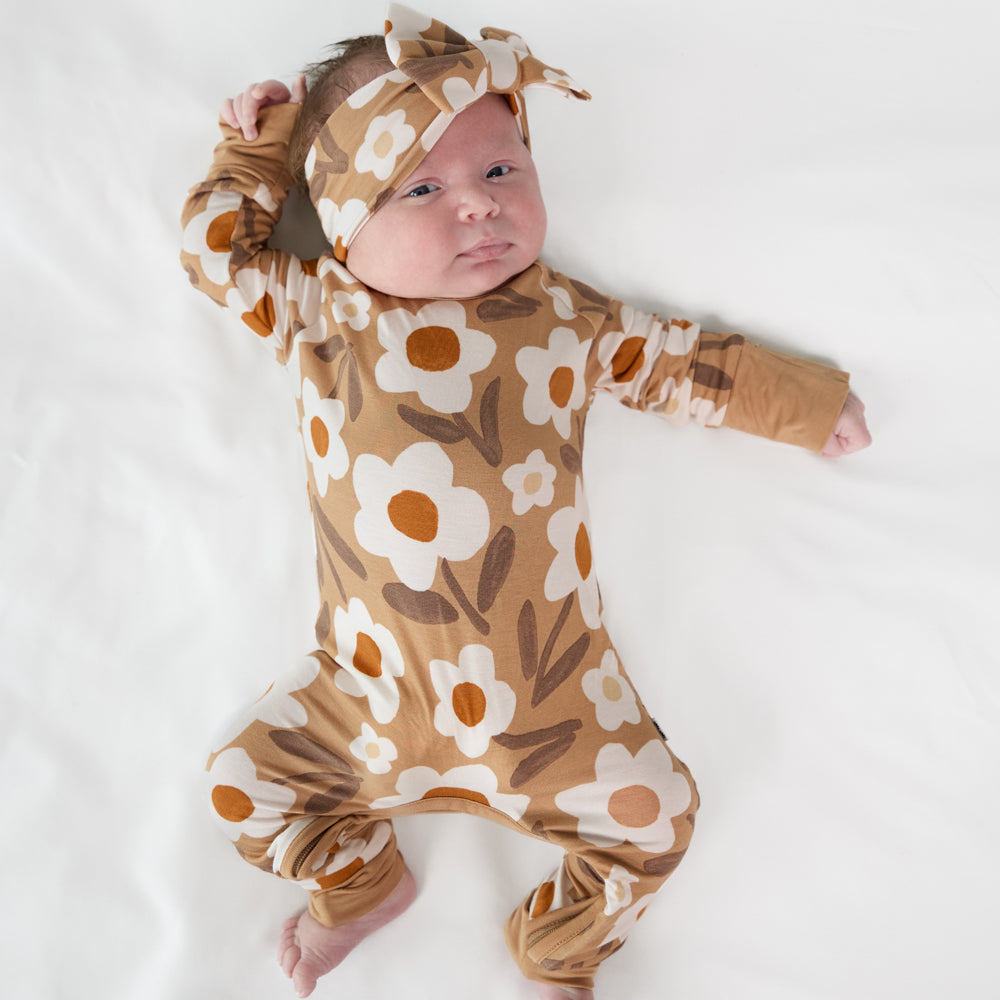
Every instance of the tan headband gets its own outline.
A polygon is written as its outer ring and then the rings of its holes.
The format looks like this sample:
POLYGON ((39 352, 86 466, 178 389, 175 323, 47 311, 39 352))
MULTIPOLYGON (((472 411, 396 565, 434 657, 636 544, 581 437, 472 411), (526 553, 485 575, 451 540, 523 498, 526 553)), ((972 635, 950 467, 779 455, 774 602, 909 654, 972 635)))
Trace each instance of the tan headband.
POLYGON ((482 40, 470 42, 445 24, 398 4, 389 6, 385 28, 386 48, 397 69, 380 77, 350 95, 325 122, 304 164, 311 197, 337 259, 345 262, 349 246, 364 224, 431 150, 456 115, 489 92, 507 95, 525 143, 529 138, 523 91, 527 87, 542 87, 586 101, 591 96, 565 74, 538 61, 518 35, 496 28, 482 28, 482 40))

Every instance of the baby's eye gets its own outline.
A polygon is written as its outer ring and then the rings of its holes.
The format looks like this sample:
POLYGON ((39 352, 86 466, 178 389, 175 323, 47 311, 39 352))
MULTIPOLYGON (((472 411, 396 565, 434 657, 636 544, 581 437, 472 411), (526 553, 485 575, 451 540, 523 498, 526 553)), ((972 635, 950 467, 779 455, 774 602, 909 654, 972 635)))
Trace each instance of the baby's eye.
POLYGON ((494 178, 504 176, 510 172, 510 167, 505 165, 498 165, 489 170, 486 175, 487 178, 494 178))
POLYGON ((438 189, 435 185, 427 183, 429 184, 422 184, 407 192, 406 197, 421 197, 431 193, 438 189))

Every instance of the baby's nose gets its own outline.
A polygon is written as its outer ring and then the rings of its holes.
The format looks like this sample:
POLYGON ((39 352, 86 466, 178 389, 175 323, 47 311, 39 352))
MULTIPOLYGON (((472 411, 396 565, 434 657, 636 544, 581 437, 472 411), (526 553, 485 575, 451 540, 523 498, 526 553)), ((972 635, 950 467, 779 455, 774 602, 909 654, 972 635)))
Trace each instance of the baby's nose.
POLYGON ((499 211, 499 206, 490 191, 481 187, 479 188, 471 188, 463 194, 459 207, 460 217, 470 219, 487 218, 495 216, 499 211))

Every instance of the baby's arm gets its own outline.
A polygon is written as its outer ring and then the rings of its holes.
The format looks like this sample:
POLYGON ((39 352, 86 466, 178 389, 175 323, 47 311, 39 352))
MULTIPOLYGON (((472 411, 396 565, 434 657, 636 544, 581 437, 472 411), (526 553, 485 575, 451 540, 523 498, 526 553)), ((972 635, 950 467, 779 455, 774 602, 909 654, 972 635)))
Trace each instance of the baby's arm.
POLYGON ((235 98, 226 98, 220 109, 220 117, 232 128, 241 129, 246 140, 253 141, 258 137, 257 123, 260 109, 271 105, 287 103, 302 104, 306 94, 305 78, 300 75, 294 80, 290 89, 279 81, 273 79, 253 84, 235 98))
POLYGON ((837 457, 853 453, 869 446, 873 442, 864 416, 865 406, 858 396, 851 391, 847 397, 835 428, 822 452, 824 456, 837 457))
POLYGON ((315 269, 288 253, 267 244, 292 181, 287 161, 287 146, 306 87, 300 78, 289 88, 276 81, 255 84, 222 106, 220 124, 222 136, 206 179, 191 189, 182 216, 184 228, 182 260, 193 285, 220 304, 229 308, 262 338, 270 338, 279 359, 285 360, 294 332, 318 320, 321 300, 315 269))

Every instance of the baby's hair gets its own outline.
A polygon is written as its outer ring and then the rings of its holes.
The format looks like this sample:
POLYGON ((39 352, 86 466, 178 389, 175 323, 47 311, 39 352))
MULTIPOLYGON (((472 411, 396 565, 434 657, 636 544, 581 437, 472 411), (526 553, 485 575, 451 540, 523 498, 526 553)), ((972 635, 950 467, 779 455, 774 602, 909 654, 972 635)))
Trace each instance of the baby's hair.
POLYGON ((305 176, 304 165, 310 149, 326 120, 351 93, 380 76, 395 69, 389 58, 383 35, 364 35, 342 41, 331 46, 332 53, 328 58, 305 67, 307 94, 289 141, 288 162, 295 184, 303 194, 308 194, 308 184, 305 176))

